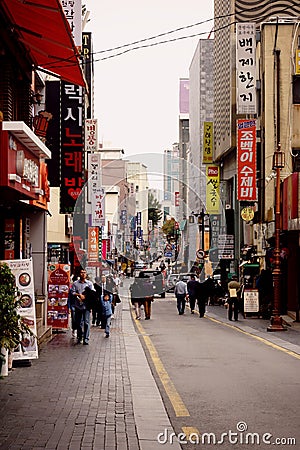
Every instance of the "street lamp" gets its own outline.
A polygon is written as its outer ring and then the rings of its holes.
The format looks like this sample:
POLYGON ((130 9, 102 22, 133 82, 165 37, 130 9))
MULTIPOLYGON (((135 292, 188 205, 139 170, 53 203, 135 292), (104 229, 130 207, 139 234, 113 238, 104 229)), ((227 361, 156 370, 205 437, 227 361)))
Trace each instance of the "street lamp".
POLYGON ((284 168, 285 164, 285 154, 281 150, 281 146, 279 142, 277 149, 274 153, 273 158, 273 168, 276 172, 275 206, 275 237, 274 260, 273 279, 274 293, 272 317, 271 316, 270 324, 267 328, 267 331, 286 331, 286 327, 284 327, 282 323, 282 319, 279 313, 280 307, 280 302, 281 288, 280 284, 281 280, 280 255, 281 210, 280 183, 280 170, 284 168))
POLYGON ((201 249, 204 250, 205 232, 205 217, 209 217, 209 214, 207 214, 204 212, 204 208, 202 208, 201 212, 197 213, 196 213, 193 211, 192 211, 190 216, 189 217, 189 223, 194 223, 194 218, 193 216, 197 217, 199 228, 199 232, 201 226, 201 249))

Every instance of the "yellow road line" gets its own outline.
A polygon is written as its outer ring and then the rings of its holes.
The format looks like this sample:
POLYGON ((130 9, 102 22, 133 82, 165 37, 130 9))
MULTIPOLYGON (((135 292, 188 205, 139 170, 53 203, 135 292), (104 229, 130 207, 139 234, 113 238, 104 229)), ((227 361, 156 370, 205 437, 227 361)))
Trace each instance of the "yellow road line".
MULTIPOLYGON (((152 360, 158 375, 167 394, 173 407, 176 417, 186 417, 190 416, 189 412, 185 406, 181 398, 169 376, 158 354, 156 349, 149 336, 147 336, 141 323, 137 321, 134 321, 139 331, 143 338, 152 360)), ((132 310, 132 316, 134 319, 134 314, 132 310)))
POLYGON ((186 436, 186 440, 187 440, 190 442, 194 442, 196 443, 198 438, 201 436, 199 431, 197 428, 193 427, 182 427, 183 432, 186 436))
MULTIPOLYGON (((300 355, 290 350, 285 349, 285 348, 271 342, 264 338, 255 335, 249 332, 247 332, 233 325, 225 323, 217 319, 207 316, 205 316, 204 319, 208 319, 219 324, 221 324, 235 330, 248 336, 258 340, 266 345, 267 345, 275 349, 283 352, 297 359, 300 359, 300 355)), ((197 310, 194 312, 198 314, 197 310)))
POLYGON ((251 337, 275 349, 283 352, 297 359, 300 359, 300 355, 292 351, 285 349, 285 348, 271 342, 264 338, 255 335, 249 332, 243 330, 237 327, 230 324, 225 323, 217 319, 210 317, 206 316, 206 319, 208 319, 219 324, 226 326, 239 332, 246 335, 251 337))

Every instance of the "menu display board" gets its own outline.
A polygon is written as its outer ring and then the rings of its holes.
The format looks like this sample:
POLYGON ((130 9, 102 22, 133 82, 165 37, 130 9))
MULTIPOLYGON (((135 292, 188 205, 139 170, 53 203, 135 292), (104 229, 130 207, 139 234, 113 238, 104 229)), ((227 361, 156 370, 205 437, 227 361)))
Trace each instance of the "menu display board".
POLYGON ((70 284, 70 265, 66 264, 58 264, 50 263, 48 266, 48 291, 47 314, 47 324, 56 329, 68 329, 68 296, 70 284))
POLYGON ((17 290, 19 291, 21 304, 17 309, 18 314, 20 315, 21 319, 28 327, 31 331, 32 335, 28 333, 22 333, 20 344, 15 348, 13 358, 15 360, 34 359, 38 358, 38 351, 36 319, 34 288, 33 267, 31 259, 25 259, 21 260, 6 260, 2 262, 7 264, 15 277, 17 290))

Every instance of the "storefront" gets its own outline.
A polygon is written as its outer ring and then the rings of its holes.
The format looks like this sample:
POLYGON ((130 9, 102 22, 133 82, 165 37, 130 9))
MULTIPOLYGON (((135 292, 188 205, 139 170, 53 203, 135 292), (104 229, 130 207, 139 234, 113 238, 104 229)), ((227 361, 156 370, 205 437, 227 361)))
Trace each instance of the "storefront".
POLYGON ((300 172, 294 172, 283 181, 283 197, 282 199, 283 215, 282 229, 285 234, 284 242, 281 243, 281 255, 282 265, 286 266, 287 280, 286 284, 287 294, 287 312, 299 320, 299 305, 300 281, 299 277, 300 269, 300 238, 299 234, 300 228, 300 172))
POLYGON ((36 299, 44 300, 47 292, 46 285, 46 271, 47 267, 46 252, 46 226, 47 204, 49 200, 49 190, 47 176, 47 169, 44 159, 51 158, 51 152, 24 122, 5 121, 0 124, 0 223, 0 260, 15 260, 32 258, 34 274, 34 288, 36 295, 36 299))

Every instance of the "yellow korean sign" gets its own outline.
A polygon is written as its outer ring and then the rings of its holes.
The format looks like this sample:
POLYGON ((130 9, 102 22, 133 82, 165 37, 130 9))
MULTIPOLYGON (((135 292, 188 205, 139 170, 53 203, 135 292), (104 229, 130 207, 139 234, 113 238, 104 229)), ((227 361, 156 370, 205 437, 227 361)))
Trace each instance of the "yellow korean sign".
POLYGON ((204 122, 203 137, 203 164, 208 164, 213 162, 213 122, 204 122))
POLYGON ((298 75, 300 74, 300 49, 298 49, 300 48, 296 49, 295 68, 295 74, 298 75))
POLYGON ((220 196, 219 198, 220 190, 220 170, 219 166, 210 164, 212 165, 207 165, 206 170, 206 209, 209 214, 218 214, 220 207, 220 196))

